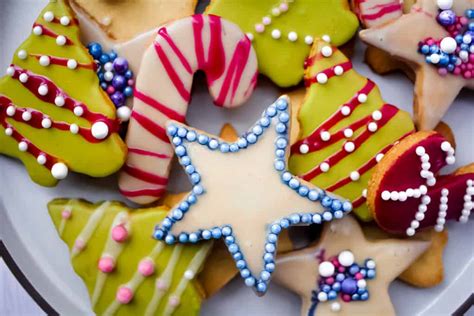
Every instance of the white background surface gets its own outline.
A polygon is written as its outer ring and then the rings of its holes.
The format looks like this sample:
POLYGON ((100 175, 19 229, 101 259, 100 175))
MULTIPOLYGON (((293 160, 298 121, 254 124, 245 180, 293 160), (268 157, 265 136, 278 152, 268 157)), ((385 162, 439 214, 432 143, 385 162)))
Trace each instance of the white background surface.
MULTIPOLYGON (((33 285, 58 311, 69 314, 82 314, 90 311, 88 295, 82 282, 75 274, 70 265, 66 247, 59 238, 47 214, 46 203, 54 197, 82 197, 94 201, 105 199, 122 199, 116 191, 116 181, 114 176, 103 179, 93 179, 73 174, 54 189, 40 187, 31 182, 23 167, 16 161, 0 156, 0 234, 17 263, 33 285)), ((445 254, 446 280, 436 288, 421 290, 396 282, 389 289, 399 315, 412 315, 422 313, 429 315, 446 315, 451 313, 473 292, 474 276, 474 220, 465 225, 449 224, 450 239, 445 254)), ((300 304, 299 297, 273 283, 265 297, 258 298, 237 279, 203 305, 202 315, 298 315, 300 304)), ((187 117, 189 124, 216 134, 223 123, 230 122, 241 132, 251 125, 264 108, 278 96, 279 91, 268 81, 260 77, 257 91, 243 108, 229 111, 213 107, 203 80, 197 80, 190 109, 187 117)), ((0 0, 0 69, 5 69, 9 63, 13 52, 29 34, 33 22, 45 3, 45 0, 0 0)), ((458 148, 456 167, 473 161, 474 151, 472 140, 474 133, 474 92, 463 91, 444 119, 455 131, 458 148)), ((412 83, 402 75, 391 75, 383 78, 373 74, 361 60, 363 55, 362 45, 358 45, 353 67, 374 80, 379 86, 386 101, 411 112, 412 96, 412 83)), ((13 285, 12 278, 6 276, 5 269, 0 269, 0 315, 26 315, 24 308, 30 310, 31 314, 39 314, 34 306, 31 310, 23 292, 13 285)), ((189 187, 181 171, 175 166, 173 176, 178 179, 173 185, 174 189, 181 191, 189 187)))

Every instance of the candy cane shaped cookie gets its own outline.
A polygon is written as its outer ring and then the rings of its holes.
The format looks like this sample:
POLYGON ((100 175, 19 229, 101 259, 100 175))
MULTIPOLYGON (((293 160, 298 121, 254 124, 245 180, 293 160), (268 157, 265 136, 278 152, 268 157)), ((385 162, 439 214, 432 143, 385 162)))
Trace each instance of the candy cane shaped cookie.
POLYGON ((165 131, 165 123, 169 120, 184 121, 191 95, 193 76, 196 71, 202 70, 206 75, 210 93, 216 105, 230 108, 240 105, 246 101, 255 87, 258 73, 256 55, 249 40, 236 25, 213 15, 194 15, 171 23, 160 28, 154 42, 145 52, 136 81, 134 97, 134 106, 128 130, 127 139, 129 154, 119 179, 120 192, 132 201, 142 204, 153 202, 163 195, 168 181, 168 177, 173 150, 165 131))
POLYGON ((446 220, 453 219, 465 223, 468 219, 473 207, 472 199, 474 195, 474 164, 467 165, 448 175, 438 175, 440 169, 455 162, 454 150, 450 143, 442 136, 435 132, 418 132, 407 137, 386 154, 377 167, 369 184, 367 201, 375 219, 381 228, 392 233, 404 233, 409 236, 414 235, 416 231, 429 227, 434 227, 436 231, 443 231, 446 220))

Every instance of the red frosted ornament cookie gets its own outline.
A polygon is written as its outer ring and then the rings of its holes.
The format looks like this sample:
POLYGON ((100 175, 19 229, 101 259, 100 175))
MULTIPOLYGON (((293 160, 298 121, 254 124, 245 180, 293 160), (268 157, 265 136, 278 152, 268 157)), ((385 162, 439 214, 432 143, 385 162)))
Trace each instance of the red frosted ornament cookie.
POLYGON ((455 160, 453 148, 449 142, 439 134, 435 132, 419 132, 407 137, 385 155, 384 159, 380 162, 369 183, 368 192, 368 203, 379 226, 390 233, 405 233, 410 237, 418 230, 433 226, 436 231, 443 231, 446 220, 453 219, 466 223, 473 207, 472 198, 474 194, 474 163, 466 166, 449 175, 437 175, 444 166, 454 164, 455 160))

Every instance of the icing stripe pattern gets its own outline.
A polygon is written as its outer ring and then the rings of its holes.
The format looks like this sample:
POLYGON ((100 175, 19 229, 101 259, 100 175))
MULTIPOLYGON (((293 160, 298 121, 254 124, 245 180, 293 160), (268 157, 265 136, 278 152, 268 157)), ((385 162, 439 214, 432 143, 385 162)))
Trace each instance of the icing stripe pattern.
POLYGON ((358 17, 362 24, 366 27, 374 27, 395 19, 399 17, 403 14, 403 6, 401 0, 355 0, 354 3, 356 13, 358 17))
POLYGON ((168 120, 184 122, 188 105, 190 101, 193 76, 196 71, 201 70, 205 73, 210 93, 216 105, 231 108, 239 105, 246 101, 255 87, 258 73, 256 56, 249 40, 236 25, 212 15, 196 15, 173 22, 159 29, 153 45, 146 51, 136 83, 134 98, 134 105, 128 130, 127 145, 135 150, 129 151, 127 166, 139 168, 140 172, 130 173, 130 168, 126 167, 122 170, 119 181, 120 190, 128 198, 138 203, 149 203, 158 199, 164 191, 166 186, 173 150, 165 131, 165 125, 168 120), (149 181, 148 173, 161 177, 165 181, 149 181), (153 155, 145 153, 153 149, 153 155), (151 160, 150 156, 160 159, 151 160))
POLYGON ((64 36, 64 44, 61 45, 73 45, 74 43, 71 39, 66 36, 62 35, 60 35, 56 33, 44 25, 36 22, 33 25, 33 32, 37 35, 43 35, 51 37, 56 39, 60 36, 64 36))

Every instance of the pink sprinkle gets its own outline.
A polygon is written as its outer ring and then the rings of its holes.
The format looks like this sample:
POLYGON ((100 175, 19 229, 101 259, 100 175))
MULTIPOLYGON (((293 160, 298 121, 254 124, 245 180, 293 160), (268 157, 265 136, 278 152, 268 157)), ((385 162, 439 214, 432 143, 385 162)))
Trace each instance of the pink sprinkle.
POLYGON ((255 25, 255 29, 257 33, 261 33, 264 32, 265 28, 265 26, 263 24, 259 23, 255 25))
POLYGON ((462 24, 461 27, 467 24, 468 24, 469 21, 468 21, 467 17, 463 16, 459 18, 461 19, 458 21, 462 24))
POLYGON ((474 53, 472 54, 470 54, 469 57, 469 62, 474 64, 474 53))
POLYGON ((134 80, 133 79, 129 79, 127 82, 128 86, 133 86, 134 84, 134 80))
POLYGON ((156 283, 156 287, 160 290, 164 291, 167 290, 168 286, 166 282, 164 280, 158 279, 156 283))
POLYGON ((471 70, 473 69, 473 65, 471 64, 466 64, 466 69, 471 70))
POLYGON ((430 46, 436 43, 435 42, 432 38, 430 38, 426 41, 427 45, 431 45, 430 46))
POLYGON ((457 68, 456 66, 453 72, 453 74, 457 75, 461 74, 461 69, 458 65, 457 68))
POLYGON ((86 246, 85 242, 81 239, 79 238, 77 239, 76 240, 74 246, 75 249, 79 251, 82 251, 86 246))
POLYGON ((363 277, 363 276, 360 272, 355 274, 355 279, 359 280, 364 278, 363 277))
POLYGON ((179 305, 180 303, 180 298, 174 295, 169 298, 169 305, 173 307, 175 307, 179 305))
POLYGON ((325 280, 326 284, 331 285, 333 284, 335 280, 334 279, 333 277, 330 277, 325 280))
POLYGON ((284 2, 280 4, 279 7, 280 11, 284 12, 288 11, 288 4, 285 2, 284 2))
POLYGON ((466 79, 470 79, 472 75, 471 71, 466 71, 465 73, 464 71, 463 77, 466 79))
POLYGON ((341 266, 338 268, 339 273, 340 272, 341 273, 345 272, 345 267, 341 266))
POLYGON ((113 258, 109 256, 104 256, 99 260, 98 267, 99 270, 104 273, 109 273, 113 271, 115 267, 115 263, 113 258))
POLYGON ((113 86, 109 85, 106 90, 107 93, 109 94, 113 94, 115 92, 115 88, 113 86))
POLYGON ((120 243, 124 242, 128 237, 128 232, 124 225, 116 225, 118 226, 113 227, 111 234, 112 235, 112 239, 117 242, 120 243))
POLYGON ((69 220, 72 214, 72 212, 68 209, 64 209, 61 214, 62 218, 67 220, 68 218, 69 220))
POLYGON ((123 286, 118 289, 116 296, 117 301, 121 303, 122 304, 127 304, 132 300, 133 296, 134 295, 132 290, 129 287, 123 286))
POLYGON ((444 76, 446 76, 448 72, 446 68, 439 68, 438 71, 439 75, 444 76))
POLYGON ((141 260, 139 264, 138 270, 140 274, 146 277, 151 275, 153 274, 155 270, 155 266, 153 261, 151 259, 147 258, 144 258, 146 259, 141 260))
POLYGON ((347 302, 351 301, 351 296, 347 294, 343 294, 342 296, 342 300, 345 302, 347 302))

